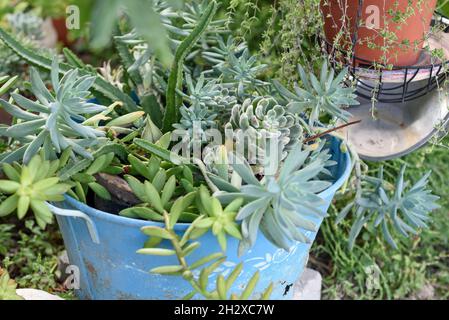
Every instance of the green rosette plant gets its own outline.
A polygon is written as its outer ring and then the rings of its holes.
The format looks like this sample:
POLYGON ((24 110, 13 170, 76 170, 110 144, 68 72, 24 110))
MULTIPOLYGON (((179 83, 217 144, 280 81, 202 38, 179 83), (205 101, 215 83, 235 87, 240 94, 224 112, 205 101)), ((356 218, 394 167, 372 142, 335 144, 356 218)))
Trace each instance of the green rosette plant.
POLYGON ((10 279, 9 274, 1 269, 0 270, 0 300, 23 300, 23 297, 19 296, 16 292, 17 285, 14 281, 14 280, 10 279))

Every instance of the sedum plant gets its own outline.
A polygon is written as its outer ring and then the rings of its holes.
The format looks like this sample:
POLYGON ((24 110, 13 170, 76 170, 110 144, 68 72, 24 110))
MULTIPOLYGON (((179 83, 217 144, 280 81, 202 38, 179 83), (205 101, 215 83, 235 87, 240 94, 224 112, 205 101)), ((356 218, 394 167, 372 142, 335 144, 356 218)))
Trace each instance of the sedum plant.
MULTIPOLYGON (((186 257, 194 251, 200 246, 200 242, 195 240, 205 232, 203 216, 198 217, 189 227, 183 235, 179 236, 173 229, 176 222, 176 215, 170 215, 164 212, 164 218, 165 228, 150 226, 142 228, 142 232, 151 237, 150 239, 163 239, 168 240, 172 243, 173 249, 152 248, 151 246, 138 250, 138 253, 156 256, 167 256, 176 255, 179 263, 178 265, 171 265, 158 267, 151 270, 152 273, 166 275, 175 275, 182 276, 191 286, 193 290, 183 299, 190 299, 200 295, 207 299, 218 300, 216 299, 246 300, 253 297, 255 287, 259 279, 259 272, 254 273, 254 274, 240 294, 230 292, 231 287, 243 270, 242 263, 236 266, 226 279, 222 274, 217 277, 214 289, 210 289, 209 279, 212 273, 220 267, 226 260, 222 253, 218 252, 202 258, 190 264, 187 261, 186 257), (199 276, 194 275, 199 270, 199 276)), ((265 289, 260 298, 266 301, 270 296, 273 288, 272 284, 265 289)))
POLYGON ((52 222, 53 216, 46 204, 46 201, 62 201, 65 193, 70 189, 70 185, 65 184, 60 182, 59 178, 55 176, 56 171, 64 164, 61 160, 47 161, 42 160, 41 155, 35 155, 28 165, 21 166, 17 163, 13 165, 3 164, 2 170, 9 180, 0 180, 0 191, 10 196, 0 204, 0 217, 4 217, 16 211, 18 219, 23 219, 30 209, 33 210, 36 221, 41 228, 45 228, 46 225, 52 222))
POLYGON ((14 280, 10 279, 9 274, 5 271, 1 269, 0 270, 0 300, 23 300, 23 297, 19 296, 16 292, 17 285, 14 281, 14 280))
POLYGON ((23 163, 28 163, 42 146, 48 157, 54 158, 56 153, 60 153, 70 147, 74 153, 92 159, 91 153, 86 149, 99 143, 99 138, 106 136, 104 132, 92 127, 82 124, 87 119, 82 115, 86 114, 99 113, 107 108, 87 101, 90 94, 89 90, 95 80, 95 77, 85 76, 78 77, 78 69, 73 69, 67 72, 63 78, 59 80, 59 67, 58 62, 55 58, 52 65, 51 81, 54 91, 54 95, 48 90, 36 70, 30 69, 31 90, 38 100, 33 101, 17 93, 12 93, 11 96, 18 106, 0 98, 0 103, 5 110, 13 116, 19 119, 18 123, 0 131, 1 135, 14 138, 23 138, 31 141, 24 144, 24 148, 17 150, 14 160, 22 156, 23 163))
POLYGON ((326 167, 336 163, 329 161, 330 155, 323 157, 318 157, 308 162, 311 151, 303 148, 298 144, 293 147, 278 174, 266 176, 260 181, 255 178, 250 166, 244 160, 231 166, 240 175, 245 183, 238 192, 222 192, 216 195, 221 201, 226 202, 237 197, 243 197, 248 202, 238 213, 236 219, 242 222, 242 230, 243 240, 239 249, 241 253, 253 246, 256 240, 259 229, 273 244, 288 251, 293 241, 308 243, 312 240, 307 238, 306 231, 317 231, 316 218, 322 218, 327 214, 319 208, 324 202, 317 194, 330 186, 331 182, 315 179, 322 173, 326 171, 326 167))
POLYGON ((409 182, 404 180, 405 166, 402 166, 397 178, 394 187, 394 191, 388 191, 387 184, 384 178, 383 167, 380 167, 377 177, 371 177, 367 176, 363 177, 363 189, 358 193, 354 202, 350 202, 340 213, 337 219, 337 223, 341 222, 352 210, 356 218, 351 230, 349 238, 349 248, 352 249, 359 234, 364 226, 371 229, 375 229, 380 228, 384 237, 393 248, 397 248, 397 243, 393 238, 390 231, 391 227, 403 236, 407 237, 410 234, 417 234, 417 228, 427 228, 427 223, 430 219, 429 214, 434 210, 440 207, 437 203, 439 197, 432 194, 427 187, 430 172, 426 173, 420 180, 413 185, 409 186, 409 182))
POLYGON ((345 87, 341 85, 347 74, 347 70, 341 71, 336 77, 333 69, 329 70, 326 60, 322 66, 319 80, 313 73, 306 73, 302 66, 298 64, 298 71, 304 89, 295 84, 294 93, 290 92, 277 81, 273 82, 281 95, 289 102, 288 107, 290 112, 295 113, 301 113, 310 110, 309 121, 309 125, 313 126, 315 123, 319 123, 319 118, 322 112, 324 112, 332 116, 347 122, 351 115, 339 106, 346 106, 357 105, 360 103, 356 100, 356 96, 352 87, 345 87))

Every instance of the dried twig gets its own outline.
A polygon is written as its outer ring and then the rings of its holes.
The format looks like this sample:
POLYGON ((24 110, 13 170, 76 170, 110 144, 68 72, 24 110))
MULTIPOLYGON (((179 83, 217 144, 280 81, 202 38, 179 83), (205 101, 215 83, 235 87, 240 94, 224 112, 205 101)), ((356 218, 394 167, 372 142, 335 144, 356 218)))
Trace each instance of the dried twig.
POLYGON ((304 142, 304 143, 308 143, 309 142, 317 139, 328 134, 341 129, 347 127, 351 125, 357 124, 363 121, 361 120, 356 120, 358 121, 353 121, 337 127, 327 130, 318 134, 305 139, 304 142))

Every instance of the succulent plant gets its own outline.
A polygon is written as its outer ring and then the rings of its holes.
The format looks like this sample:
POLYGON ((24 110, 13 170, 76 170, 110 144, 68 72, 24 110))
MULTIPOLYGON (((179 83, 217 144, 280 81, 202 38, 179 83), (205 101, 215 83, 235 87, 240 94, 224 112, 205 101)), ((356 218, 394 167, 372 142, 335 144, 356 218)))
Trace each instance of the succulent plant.
MULTIPOLYGON (((132 191, 141 203, 137 206, 123 210, 119 213, 125 216, 149 220, 162 221, 164 209, 168 209, 173 205, 173 201, 176 197, 186 193, 190 193, 195 191, 193 174, 188 165, 178 165, 167 169, 161 168, 161 160, 153 154, 146 162, 131 154, 127 156, 130 164, 130 172, 134 174, 125 175, 125 179, 128 183, 132 191), (140 176, 142 179, 135 178, 140 176)), ((167 149, 170 142, 170 134, 165 134, 154 145, 145 140, 139 139, 139 141, 145 144, 150 144, 162 149, 167 149)), ((193 221, 198 214, 198 210, 193 207, 182 214, 177 218, 182 220, 193 221)))
POLYGON ((266 86, 269 84, 257 78, 263 70, 267 68, 267 65, 259 64, 256 56, 251 56, 248 49, 245 49, 241 55, 239 56, 233 53, 229 54, 225 63, 219 66, 219 70, 223 75, 223 83, 230 83, 235 85, 237 94, 240 96, 244 96, 245 92, 249 92, 260 86, 266 86))
MULTIPOLYGON (((210 229, 210 224, 208 222, 209 228, 204 228, 200 226, 205 218, 205 216, 200 216, 194 221, 190 225, 186 231, 181 235, 173 230, 179 215, 164 213, 164 219, 165 227, 148 226, 141 229, 143 233, 150 237, 145 244, 144 248, 138 250, 137 253, 155 256, 172 256, 176 255, 178 261, 178 265, 167 265, 154 268, 149 272, 156 274, 180 276, 190 284, 193 290, 183 298, 185 299, 191 299, 200 294, 203 298, 216 300, 219 299, 246 300, 250 298, 254 298, 254 292, 260 276, 259 271, 255 272, 246 285, 239 294, 230 292, 231 288, 243 270, 243 263, 238 264, 226 278, 221 273, 215 280, 215 285, 213 288, 209 283, 214 273, 217 273, 219 267, 226 263, 226 259, 222 252, 213 253, 190 263, 185 257, 191 254, 200 246, 200 242, 196 240, 210 229), (155 247, 164 239, 171 241, 173 249, 159 248, 155 247)), ((273 288, 272 282, 259 296, 260 299, 265 300, 269 299, 273 288)))
POLYGON ((102 172, 115 173, 117 174, 122 172, 121 168, 111 166, 115 154, 112 152, 97 156, 87 169, 72 175, 67 183, 71 184, 73 189, 68 192, 74 198, 84 203, 87 203, 87 193, 89 189, 93 191, 99 197, 106 200, 111 200, 111 195, 105 187, 98 183, 95 175, 102 172))
POLYGON ((14 33, 19 34, 31 40, 41 40, 43 37, 43 32, 42 28, 43 22, 42 18, 30 12, 16 12, 18 13, 7 14, 6 18, 10 26, 14 33))
POLYGON ((201 201, 199 201, 200 212, 206 217, 196 224, 196 228, 212 228, 212 233, 216 236, 221 248, 223 252, 226 252, 227 245, 226 234, 228 234, 233 237, 240 240, 242 239, 240 228, 240 226, 236 223, 235 218, 239 210, 243 203, 243 198, 238 198, 231 202, 224 210, 219 200, 210 195, 206 187, 202 185, 199 190, 199 194, 201 201))
MULTIPOLYGON (((59 178, 56 175, 57 170, 64 165, 64 159, 60 159, 52 161, 43 161, 40 155, 35 155, 28 165, 21 166, 17 164, 12 165, 4 163, 2 168, 4 173, 9 180, 0 180, 0 191, 10 196, 0 204, 0 217, 6 216, 16 211, 19 219, 23 219, 30 209, 34 212, 35 219, 39 226, 44 229, 46 225, 52 222, 53 216, 45 202, 48 201, 61 201, 64 199, 63 195, 70 189, 70 185, 61 183, 59 178)), ((63 157, 67 160, 68 154, 63 157)))
POLYGON ((384 237, 393 248, 397 248, 396 242, 393 238, 389 229, 389 225, 392 224, 395 230, 400 234, 406 237, 410 234, 417 234, 417 228, 427 228, 427 222, 430 218, 429 214, 434 210, 440 207, 437 203, 439 197, 432 194, 427 187, 429 177, 431 172, 427 173, 417 182, 406 190, 409 183, 404 181, 404 176, 406 167, 402 166, 397 178, 394 188, 394 192, 388 192, 384 178, 384 174, 383 167, 380 167, 377 177, 363 176, 363 180, 364 187, 353 202, 350 202, 340 213, 337 219, 337 223, 341 222, 352 210, 355 216, 355 221, 351 229, 349 239, 349 248, 352 249, 359 234, 364 226, 369 225, 372 229, 381 228, 384 237))
POLYGON ((259 230, 276 246, 289 250, 291 241, 307 243, 311 241, 307 238, 306 231, 316 232, 318 227, 313 219, 325 217, 326 213, 319 208, 323 201, 317 194, 330 186, 331 182, 317 179, 320 173, 326 170, 330 157, 328 150, 318 150, 325 156, 310 158, 312 153, 307 147, 297 143, 289 153, 277 175, 266 176, 260 181, 255 177, 251 168, 245 160, 237 157, 231 163, 232 167, 241 177, 246 184, 241 187, 239 192, 219 192, 214 195, 222 202, 226 203, 238 197, 244 198, 248 203, 240 209, 236 219, 242 221, 242 230, 243 240, 239 249, 241 254, 254 244, 259 230))
POLYGON ((212 20, 217 10, 218 5, 215 1, 211 1, 205 10, 197 24, 190 34, 187 36, 177 48, 175 54, 175 62, 172 67, 167 81, 166 100, 167 98, 162 130, 165 132, 172 130, 173 124, 179 122, 180 116, 178 109, 182 102, 182 97, 178 96, 178 91, 182 90, 184 62, 189 52, 206 31, 209 24, 212 20))
POLYGON ((11 278, 10 280, 9 274, 5 271, 1 269, 0 270, 0 300, 23 300, 23 297, 19 296, 16 292, 17 285, 11 278))
POLYGON ((195 85, 190 74, 186 74, 186 81, 187 93, 182 93, 185 100, 191 105, 198 104, 221 116, 228 116, 227 113, 229 113, 232 106, 237 103, 237 98, 231 94, 230 90, 224 86, 218 83, 218 79, 214 79, 210 80, 205 78, 205 74, 203 72, 198 78, 198 79, 195 85))
POLYGON ((196 191, 192 191, 188 193, 184 192, 184 196, 179 195, 174 197, 177 185, 177 180, 174 175, 167 177, 167 172, 163 169, 157 173, 152 181, 145 180, 143 183, 128 174, 125 178, 136 196, 142 203, 139 205, 121 211, 120 215, 128 217, 137 218, 154 221, 163 221, 164 212, 168 212, 172 215, 178 215, 177 219, 184 222, 192 222, 198 215, 195 211, 193 203, 196 196, 196 191), (173 201, 175 197, 177 199, 173 201))
MULTIPOLYGON (((177 10, 165 1, 154 1, 153 4, 154 9, 159 15, 161 21, 167 32, 168 47, 174 52, 181 42, 180 38, 187 37, 194 29, 197 25, 210 2, 205 0, 198 2, 186 2, 181 10, 177 10)), ((158 77, 157 73, 161 67, 155 59, 155 53, 154 46, 143 38, 135 27, 129 32, 121 36, 114 37, 115 39, 126 45, 130 46, 135 60, 133 64, 130 66, 129 71, 139 70, 143 79, 153 77, 158 77), (147 72, 154 73, 150 77, 147 72)), ((193 46, 186 58, 185 68, 190 68, 188 61, 194 61, 196 57, 204 57, 204 53, 212 49, 218 45, 217 40, 217 34, 229 33, 224 27, 224 19, 214 20, 213 18, 208 24, 200 39, 193 46)))
POLYGON ((92 159, 92 155, 87 149, 100 143, 100 138, 105 136, 104 132, 86 125, 81 122, 86 121, 85 114, 98 113, 105 110, 105 107, 86 101, 90 94, 89 90, 96 78, 87 75, 78 77, 78 69, 69 70, 60 81, 58 62, 55 58, 52 65, 51 77, 54 95, 47 89, 37 71, 32 68, 30 73, 31 85, 31 90, 38 100, 34 101, 16 93, 11 94, 18 107, 1 98, 0 103, 8 113, 21 121, 0 132, 4 136, 16 138, 26 138, 32 141, 25 144, 26 149, 22 149, 23 162, 27 164, 43 145, 47 154, 54 155, 61 152, 65 149, 71 147, 74 152, 86 158, 92 159))
POLYGON ((219 69, 223 66, 231 55, 237 56, 241 55, 244 50, 247 49, 247 44, 244 42, 237 43, 235 39, 230 35, 228 36, 226 40, 221 36, 217 34, 216 39, 217 45, 213 46, 207 50, 203 52, 204 59, 209 62, 214 68, 219 69))
POLYGON ((336 78, 333 68, 329 71, 328 63, 324 60, 321 71, 320 80, 312 73, 306 73, 302 66, 298 65, 298 70, 304 89, 295 84, 294 93, 290 92, 277 81, 274 81, 274 84, 280 94, 289 102, 287 106, 289 111, 296 114, 307 112, 307 116, 309 120, 309 125, 312 126, 319 122, 319 118, 322 112, 328 113, 330 115, 347 122, 352 115, 346 111, 341 107, 346 106, 357 105, 360 103, 356 100, 355 89, 352 87, 345 87, 343 81, 347 74, 347 69, 343 70, 336 78))
POLYGON ((212 146, 208 146, 204 149, 203 154, 203 161, 206 166, 208 172, 218 176, 225 181, 229 181, 229 174, 233 172, 229 164, 228 152, 225 145, 214 145, 212 146))
POLYGON ((257 139, 261 134, 264 139, 268 133, 276 135, 280 160, 285 158, 290 147, 301 140, 302 134, 302 128, 296 115, 286 111, 284 106, 279 105, 274 99, 259 97, 253 100, 247 99, 241 104, 237 104, 233 106, 229 124, 234 131, 239 129, 249 134, 253 132, 257 139))
POLYGON ((180 109, 181 119, 179 123, 172 125, 176 129, 183 130, 187 131, 191 139, 199 139, 203 142, 204 134, 205 130, 210 129, 216 127, 216 123, 215 119, 217 115, 209 111, 206 107, 202 106, 198 103, 195 103, 191 106, 187 108, 184 104, 180 109))

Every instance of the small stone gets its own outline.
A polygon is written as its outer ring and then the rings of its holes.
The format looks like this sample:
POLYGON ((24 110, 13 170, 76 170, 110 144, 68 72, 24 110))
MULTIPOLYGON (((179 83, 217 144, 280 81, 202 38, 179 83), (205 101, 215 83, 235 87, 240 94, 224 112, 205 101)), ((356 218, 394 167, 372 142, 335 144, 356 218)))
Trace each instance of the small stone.
POLYGON ((67 268, 70 264, 66 249, 65 251, 62 251, 58 257, 58 264, 57 279, 62 283, 67 279, 68 275, 66 272, 67 268))
POLYGON ((435 299, 435 288, 430 284, 425 284, 417 293, 415 298, 418 300, 431 300, 435 299))
POLYGON ((52 22, 51 18, 47 18, 43 23, 41 27, 44 37, 43 39, 39 41, 40 47, 47 48, 56 48, 58 41, 58 35, 56 30, 52 22))
POLYGON ((65 300, 60 297, 55 295, 53 295, 44 291, 35 289, 17 289, 16 292, 19 296, 21 296, 26 300, 65 300))
POLYGON ((321 300, 321 294, 322 278, 320 273, 314 270, 306 268, 299 280, 295 284, 294 289, 293 300, 321 300))

